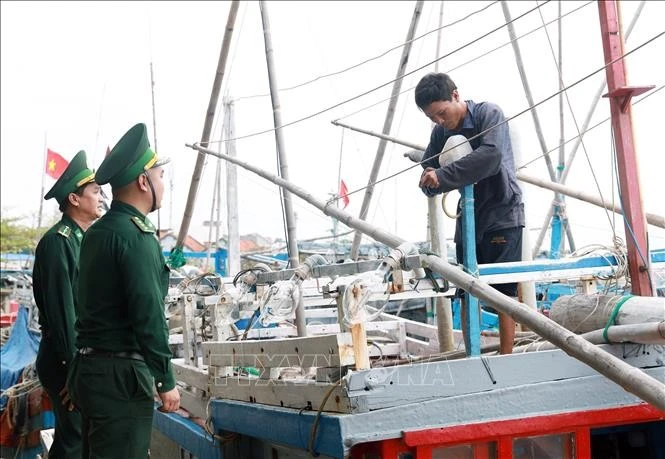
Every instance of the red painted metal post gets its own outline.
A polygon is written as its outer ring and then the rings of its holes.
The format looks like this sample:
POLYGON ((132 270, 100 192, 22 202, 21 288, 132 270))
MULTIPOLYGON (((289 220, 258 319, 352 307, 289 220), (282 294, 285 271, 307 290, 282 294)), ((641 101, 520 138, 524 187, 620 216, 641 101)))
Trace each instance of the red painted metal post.
POLYGON ((618 1, 598 1, 605 64, 614 62, 606 67, 606 74, 611 113, 612 127, 614 132, 624 215, 629 269, 632 286, 632 294, 643 296, 653 295, 648 273, 650 258, 647 248, 646 223, 639 185, 637 159, 633 141, 633 131, 631 114, 630 97, 642 91, 646 88, 631 88, 627 86, 624 60, 619 58, 624 54, 623 41, 619 18, 618 1))
POLYGON ((575 459, 591 459, 591 447, 590 432, 589 428, 584 428, 576 430, 575 435, 575 459))

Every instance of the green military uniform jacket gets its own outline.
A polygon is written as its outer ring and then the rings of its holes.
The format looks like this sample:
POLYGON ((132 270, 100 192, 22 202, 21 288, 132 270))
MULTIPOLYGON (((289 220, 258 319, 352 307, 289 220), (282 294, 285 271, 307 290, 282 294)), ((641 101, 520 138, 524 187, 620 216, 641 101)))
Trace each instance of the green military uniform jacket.
POLYGON ((164 311, 164 299, 168 290, 169 269, 166 264, 152 224, 149 219, 131 205, 114 200, 108 212, 87 230, 83 240, 80 258, 80 284, 77 309, 77 346, 115 352, 132 351, 141 353, 154 378, 158 392, 165 392, 175 388, 175 381, 171 367, 171 352, 168 345, 168 329, 164 311))
POLYGON ((78 261, 83 233, 82 229, 68 215, 63 215, 62 219, 45 233, 38 244, 36 251, 33 272, 33 295, 39 311, 39 321, 42 332, 42 340, 49 340, 49 351, 54 353, 58 360, 64 365, 68 365, 73 358, 76 350, 75 343, 75 291, 78 274, 78 261))

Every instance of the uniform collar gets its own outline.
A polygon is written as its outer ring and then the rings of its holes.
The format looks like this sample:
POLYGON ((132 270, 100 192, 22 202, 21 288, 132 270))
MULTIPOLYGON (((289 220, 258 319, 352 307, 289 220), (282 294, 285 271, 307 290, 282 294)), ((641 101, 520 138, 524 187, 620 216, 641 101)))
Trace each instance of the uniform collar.
POLYGON ((448 133, 453 134, 459 133, 466 129, 474 129, 475 127, 474 121, 475 103, 471 100, 465 100, 467 107, 467 112, 463 121, 461 128, 456 130, 447 130, 448 133))
POLYGON ((65 214, 63 214, 61 220, 61 224, 62 224, 70 228, 78 240, 81 241, 84 233, 82 229, 72 218, 65 214))
POLYGON ((111 203, 110 210, 128 214, 134 217, 138 217, 142 221, 150 226, 154 226, 147 217, 146 215, 145 215, 133 206, 125 202, 117 200, 113 200, 111 203))

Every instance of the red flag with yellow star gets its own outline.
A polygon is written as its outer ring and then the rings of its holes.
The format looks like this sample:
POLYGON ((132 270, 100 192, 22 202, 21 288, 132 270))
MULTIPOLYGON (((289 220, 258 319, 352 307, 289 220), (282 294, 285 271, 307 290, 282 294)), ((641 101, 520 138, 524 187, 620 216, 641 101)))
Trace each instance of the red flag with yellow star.
POLYGON ((62 174, 70 163, 59 154, 47 148, 47 155, 46 159, 45 170, 46 174, 53 178, 57 180, 62 174))

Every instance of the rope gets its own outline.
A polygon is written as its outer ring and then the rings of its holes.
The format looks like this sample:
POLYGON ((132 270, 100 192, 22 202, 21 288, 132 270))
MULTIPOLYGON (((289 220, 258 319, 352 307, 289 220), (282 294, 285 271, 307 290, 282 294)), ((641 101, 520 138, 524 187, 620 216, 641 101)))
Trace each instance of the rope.
POLYGON ((186 263, 185 257, 184 257, 182 248, 176 247, 171 253, 167 262, 170 268, 175 269, 179 268, 185 265, 186 263))
MULTIPOLYGON (((447 69, 446 73, 450 74, 450 73, 476 61, 517 41, 553 23, 561 20, 565 17, 572 14, 585 7, 594 3, 592 0, 580 6, 546 23, 545 26, 539 26, 523 34, 488 51, 458 65, 447 69)), ((377 102, 336 119, 337 122, 362 112, 370 109, 385 102, 415 89, 415 85, 404 90, 395 96, 385 98, 377 102)))
MULTIPOLYGON (((598 274, 594 274, 594 278, 607 281, 614 279, 616 281, 615 285, 618 290, 619 286, 619 279, 624 278, 626 285, 630 284, 627 257, 627 250, 623 241, 618 236, 614 236, 613 241, 615 247, 611 247, 600 244, 593 244, 582 247, 569 255, 572 257, 584 257, 599 252, 598 255, 604 258, 607 262, 611 264, 610 256, 615 258, 617 264, 616 269, 611 273, 606 275, 598 274)), ((607 293, 609 289, 609 284, 604 291, 607 293)))
POLYGON ((331 386, 325 395, 320 406, 311 429, 309 441, 308 446, 308 451, 312 457, 316 457, 320 455, 314 451, 315 441, 318 430, 319 421, 324 408, 328 400, 336 388, 337 386, 341 385, 344 379, 339 379, 335 384, 331 386))
POLYGON ((616 324, 616 318, 620 309, 629 299, 633 297, 633 294, 624 296, 616 303, 605 327, 602 334, 603 338, 606 343, 610 343, 607 334, 609 327, 616 324))
POLYGON ((449 193, 450 192, 445 192, 447 193, 443 193, 441 204, 442 209, 445 215, 454 220, 460 217, 461 216, 461 212, 457 214, 450 214, 445 205, 446 198, 448 197, 449 193))
MULTIPOLYGON (((378 55, 367 59, 343 69, 329 73, 321 75, 307 81, 288 87, 279 89, 280 92, 287 91, 302 87, 323 79, 333 76, 339 75, 385 56, 391 52, 401 48, 408 44, 419 40, 433 33, 460 23, 488 9, 499 1, 497 0, 477 10, 470 13, 466 16, 429 31, 423 34, 397 46, 391 48, 378 55)), ((266 97, 270 95, 269 93, 263 93, 254 95, 240 96, 234 100, 237 101, 261 97, 266 97)))

